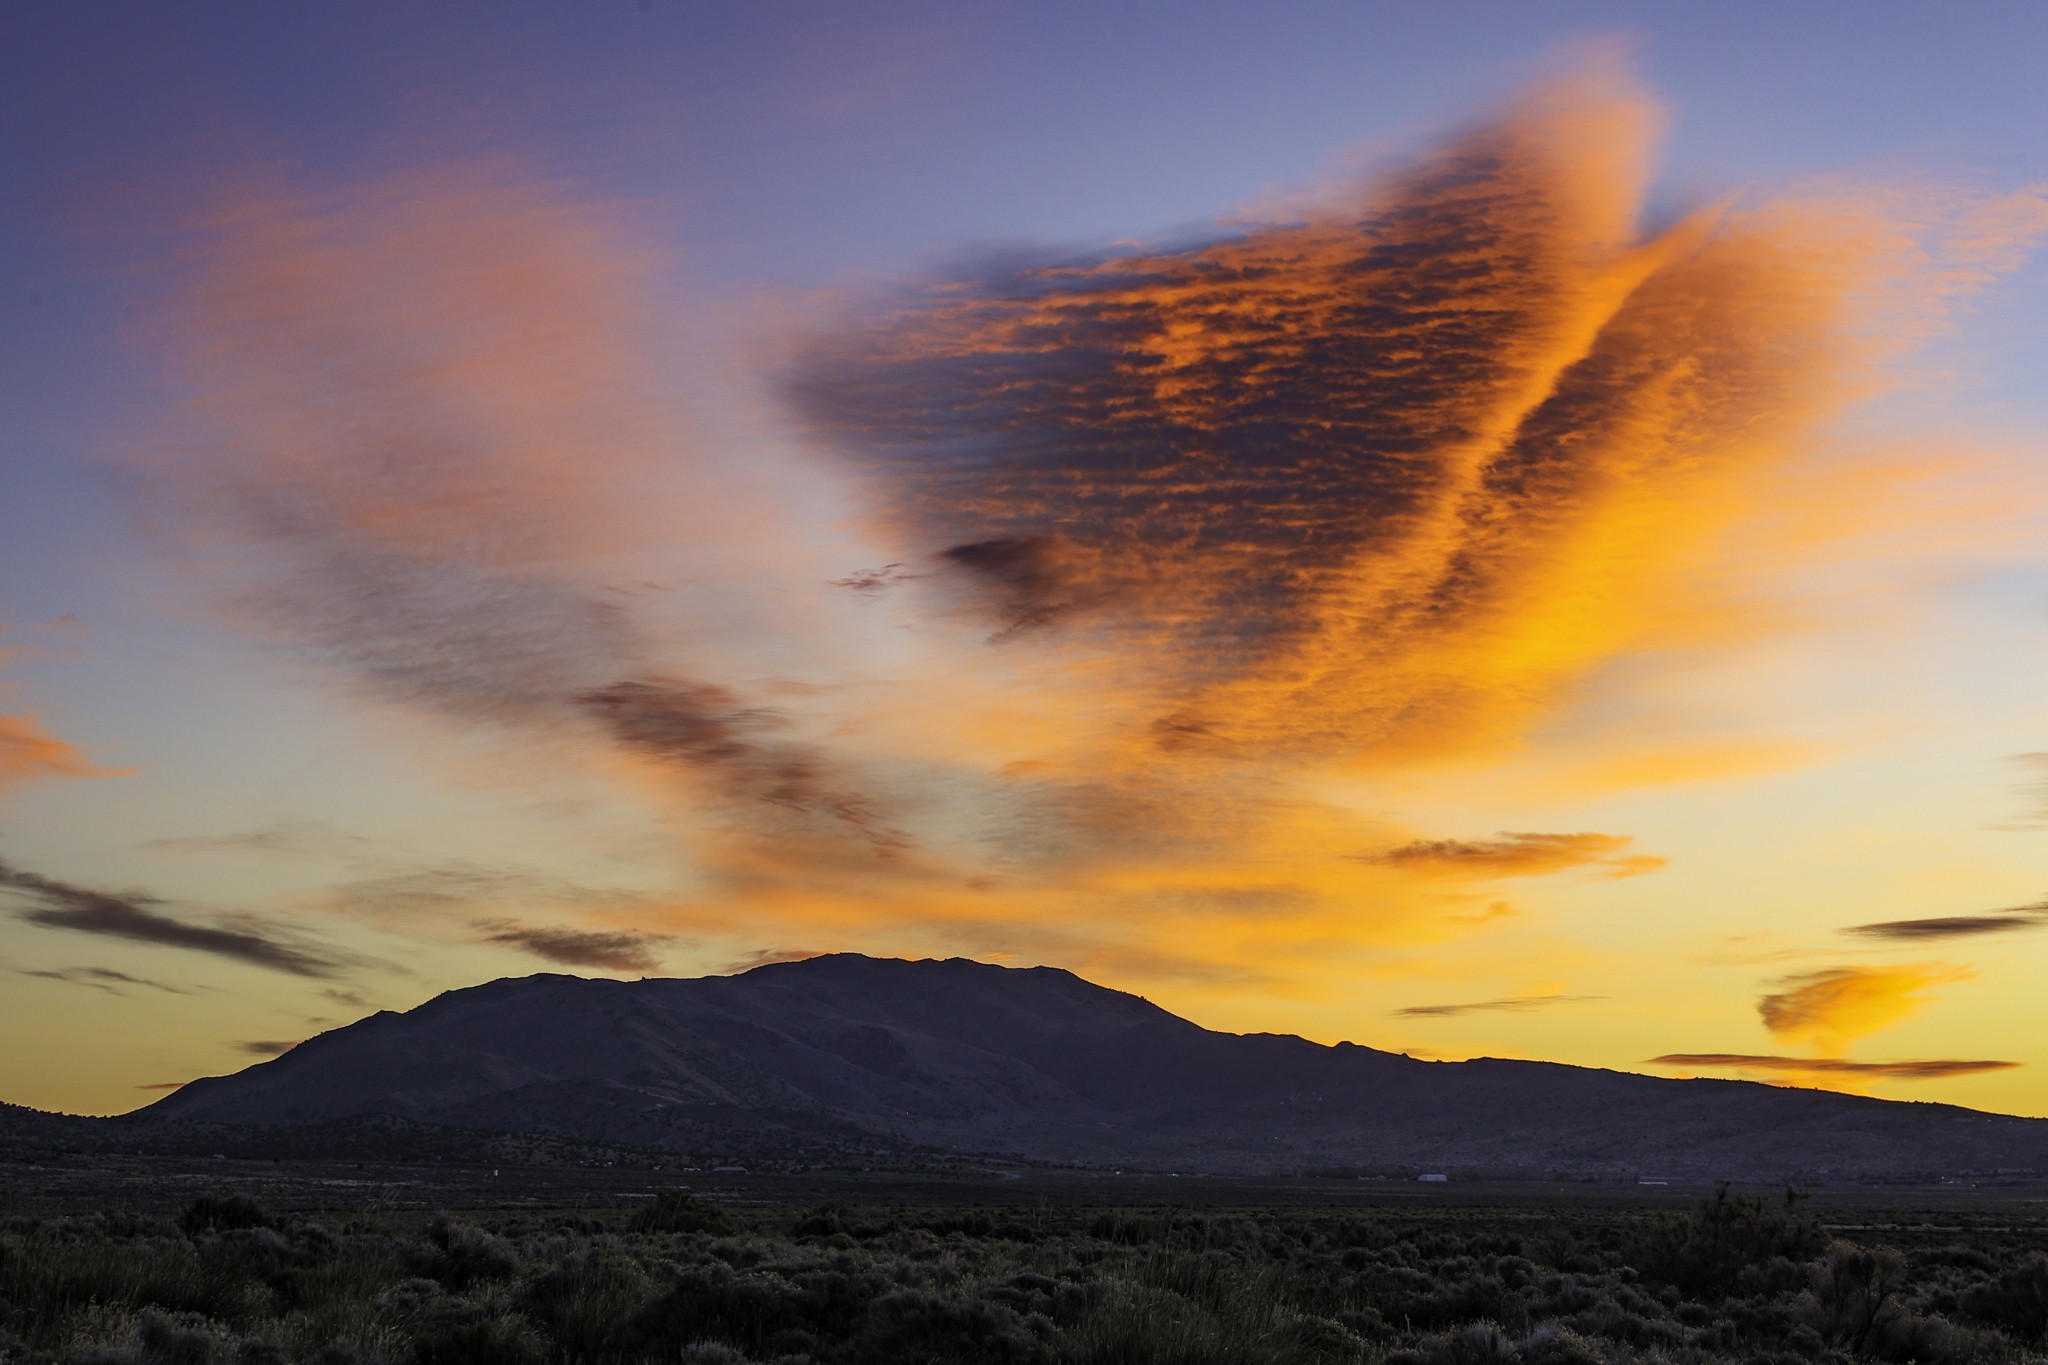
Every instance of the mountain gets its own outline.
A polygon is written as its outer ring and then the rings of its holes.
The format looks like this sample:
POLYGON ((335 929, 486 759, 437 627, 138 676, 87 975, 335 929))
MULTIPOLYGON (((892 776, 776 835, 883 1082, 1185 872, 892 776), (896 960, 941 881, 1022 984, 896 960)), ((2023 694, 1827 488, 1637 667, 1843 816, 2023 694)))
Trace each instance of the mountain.
POLYGON ((468 1129, 551 1133, 688 1152, 707 1150, 708 1134, 779 1134, 854 1150, 864 1141, 908 1142, 950 1150, 1183 1171, 1242 1172, 1327 1169, 1716 1176, 1744 1179, 1868 1179, 2048 1170, 2048 1121, 1735 1081, 1666 1079, 1555 1064, 1491 1059, 1433 1063, 1346 1043, 1328 1047, 1289 1035, 1219 1033, 1056 968, 1012 969, 959 959, 907 961, 840 954, 758 968, 737 976, 626 982, 545 974, 452 991, 406 1013, 381 1012, 233 1075, 194 1081, 134 1117, 224 1124, 313 1125, 378 1113, 468 1129))

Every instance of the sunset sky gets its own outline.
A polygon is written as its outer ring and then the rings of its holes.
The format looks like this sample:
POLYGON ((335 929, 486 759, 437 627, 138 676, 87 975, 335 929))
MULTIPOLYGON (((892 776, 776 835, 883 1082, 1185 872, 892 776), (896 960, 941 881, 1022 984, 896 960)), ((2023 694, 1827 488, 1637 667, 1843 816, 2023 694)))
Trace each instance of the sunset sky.
POLYGON ((507 974, 699 975, 828 950, 1063 966, 1219 1029, 1297 1033, 1440 1058, 1518 1056, 1671 1075, 1739 1076, 2048 1116, 2048 222, 2048 8, 2016 5, 1456 3, 235 3, 12 6, 0 43, 0 1101, 118 1113, 366 1014, 507 974))

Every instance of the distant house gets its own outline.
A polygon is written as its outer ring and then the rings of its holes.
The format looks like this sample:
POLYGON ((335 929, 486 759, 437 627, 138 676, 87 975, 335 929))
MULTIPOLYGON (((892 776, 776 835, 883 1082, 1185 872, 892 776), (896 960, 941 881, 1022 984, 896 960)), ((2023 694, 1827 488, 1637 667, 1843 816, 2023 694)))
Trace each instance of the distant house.
POLYGON ((1417 1181, 1427 1183, 1444 1183, 1448 1181, 1448 1174, 1437 1173, 1421 1174, 1417 1181))

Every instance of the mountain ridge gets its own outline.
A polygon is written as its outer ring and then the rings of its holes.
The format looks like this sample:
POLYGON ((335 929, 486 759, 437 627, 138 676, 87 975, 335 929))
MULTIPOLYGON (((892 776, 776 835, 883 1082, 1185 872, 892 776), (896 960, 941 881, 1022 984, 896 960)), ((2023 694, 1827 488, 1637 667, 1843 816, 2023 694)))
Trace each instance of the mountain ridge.
POLYGON ((448 991, 410 1011, 375 1013, 230 1076, 199 1079, 136 1113, 138 1118, 272 1125, 319 1124, 373 1114, 493 1131, 530 1131, 680 1150, 706 1122, 754 1124, 839 1140, 862 1134, 957 1152, 1225 1173, 1320 1169, 1471 1169, 1499 1173, 1615 1174, 1638 1170, 1738 1178, 1893 1178, 2001 1170, 2048 1170, 2048 1123, 1925 1101, 1895 1101, 1729 1080, 1682 1080, 1519 1059, 1423 1060, 1351 1043, 1321 1044, 1289 1034, 1231 1034, 1206 1029, 1135 995, 1098 986, 1058 967, 1009 968, 960 958, 911 961, 840 953, 715 977, 618 980, 543 973, 448 991))

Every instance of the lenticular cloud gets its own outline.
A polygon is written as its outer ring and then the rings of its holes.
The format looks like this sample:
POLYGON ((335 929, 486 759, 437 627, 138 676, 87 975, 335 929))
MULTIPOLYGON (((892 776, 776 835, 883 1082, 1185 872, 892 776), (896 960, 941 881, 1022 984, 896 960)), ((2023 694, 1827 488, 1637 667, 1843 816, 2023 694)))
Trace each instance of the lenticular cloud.
POLYGON ((1151 742, 1168 751, 1193 741, 1233 752, 1421 752, 1512 728, 1576 675, 1656 625, 1660 571, 1729 515, 1731 481, 1794 437, 1839 394, 1846 268, 1815 247, 1836 225, 1815 214, 1703 212, 1651 233, 1638 232, 1654 113, 1640 100, 1591 81, 1552 88, 1354 198, 1311 217, 1177 250, 1033 261, 927 286, 812 348, 793 384, 811 427, 863 472, 894 549, 982 603, 996 644, 1089 650, 1132 661, 1151 742))

